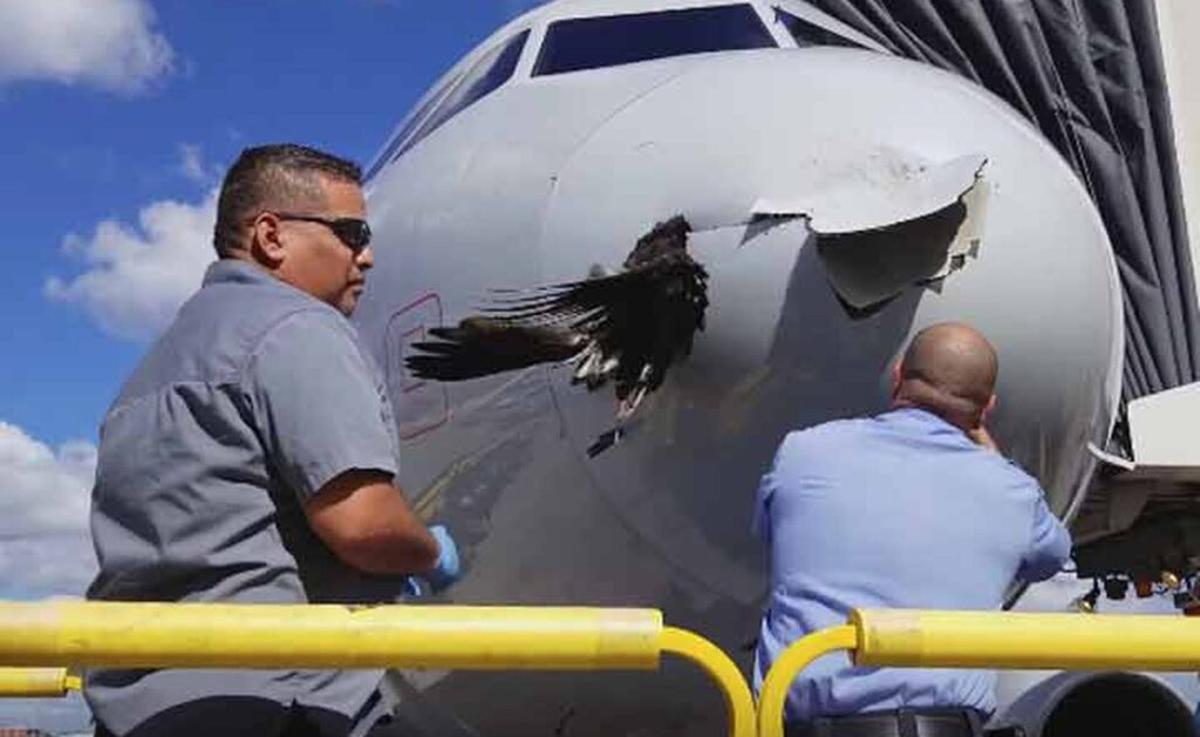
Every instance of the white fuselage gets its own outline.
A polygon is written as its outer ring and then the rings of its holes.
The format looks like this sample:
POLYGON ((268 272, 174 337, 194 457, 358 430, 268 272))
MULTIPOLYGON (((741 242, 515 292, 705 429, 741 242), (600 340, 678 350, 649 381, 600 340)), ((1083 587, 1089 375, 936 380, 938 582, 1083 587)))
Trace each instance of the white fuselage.
MULTIPOLYGON (((431 90, 426 114, 462 70, 514 35, 530 30, 511 79, 378 168, 368 190, 378 261, 356 320, 387 375, 402 437, 401 484, 422 510, 451 525, 463 549, 467 576, 450 593, 455 602, 659 606, 671 624, 695 629, 745 662, 765 591, 760 544, 748 532, 754 489, 779 440, 790 429, 885 408, 888 369, 910 336, 924 325, 949 318, 975 323, 997 346, 1002 363, 994 430, 1005 450, 1041 480, 1060 515, 1077 503, 1095 466, 1087 443, 1104 444, 1117 406, 1123 338, 1119 289, 1104 229, 1085 191, 1055 150, 1011 110, 980 88, 937 70, 864 49, 795 47, 764 6, 754 5, 780 48, 717 52, 533 77, 532 73, 549 23, 601 4, 574 0, 535 11, 499 31, 431 90), (583 451, 613 420, 612 389, 572 386, 565 367, 539 367, 451 385, 415 380, 402 363, 430 327, 454 324, 487 300, 490 290, 567 282, 618 269, 639 235, 677 213, 694 227, 688 250, 710 273, 707 329, 697 336, 693 353, 647 401, 623 442, 592 460, 583 451), (868 315, 853 316, 839 301, 804 216, 767 229, 747 224, 761 199, 840 202, 853 220, 858 196, 969 154, 985 156, 986 211, 971 214, 982 238, 959 269, 932 284, 912 284, 868 315)), ((553 714, 587 701, 583 684, 613 684, 605 709, 633 695, 662 704, 652 733, 720 734, 720 704, 700 704, 678 683, 701 684, 704 678, 672 665, 669 689, 658 676, 535 677, 424 674, 412 681, 482 734, 553 733, 553 714), (496 706, 550 683, 537 710, 496 706)), ((620 728, 596 707, 572 735, 620 728)), ((913 244, 897 239, 881 247, 905 249, 913 244)))

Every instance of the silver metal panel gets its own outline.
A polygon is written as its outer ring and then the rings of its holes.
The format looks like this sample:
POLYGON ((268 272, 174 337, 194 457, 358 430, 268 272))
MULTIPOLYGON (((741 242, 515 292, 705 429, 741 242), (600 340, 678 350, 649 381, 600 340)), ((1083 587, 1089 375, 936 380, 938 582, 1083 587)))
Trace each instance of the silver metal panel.
MULTIPOLYGON (((1002 446, 1042 480, 1060 514, 1082 493, 1095 462, 1085 446, 1106 441, 1118 398, 1122 331, 1116 274, 1099 220, 1084 190, 1053 150, 1002 103, 958 78, 872 52, 841 49, 783 49, 703 55, 514 81, 460 114, 380 173, 369 196, 378 247, 373 281, 356 318, 387 374, 405 431, 400 482, 418 505, 451 525, 462 545, 467 577, 449 592, 453 601, 649 605, 663 607, 670 622, 708 635, 746 666, 763 590, 761 549, 748 530, 754 488, 779 439, 790 429, 886 407, 886 371, 914 330, 941 319, 969 320, 994 339, 1001 355, 1000 402, 994 428, 1002 446), (431 326, 454 323, 475 310, 490 290, 583 279, 596 268, 615 270, 650 225, 684 214, 695 229, 688 248, 711 273, 707 330, 698 336, 693 353, 644 404, 624 441, 590 461, 583 451, 614 419, 613 391, 572 386, 565 367, 543 367, 446 386, 416 382, 403 369, 405 350, 431 326), (864 315, 847 310, 832 288, 807 222, 750 223, 756 200, 833 192, 833 183, 883 176, 892 166, 935 167, 971 155, 986 156, 989 203, 978 252, 942 280, 912 285, 864 315)), ((721 734, 720 705, 695 697, 702 677, 672 665, 669 682, 596 676, 486 676, 430 674, 411 681, 426 697, 412 702, 446 734, 552 732, 566 718, 572 734, 721 734), (538 708, 513 708, 526 687, 537 689, 538 708)), ((520 22, 538 23, 577 10, 664 7, 670 3, 571 1, 541 8, 520 22)))
POLYGON ((1152 468, 1185 473, 1191 480, 1200 481, 1200 448, 1196 426, 1200 413, 1200 383, 1193 383, 1130 401, 1127 408, 1130 434, 1136 467, 1140 471, 1152 468))

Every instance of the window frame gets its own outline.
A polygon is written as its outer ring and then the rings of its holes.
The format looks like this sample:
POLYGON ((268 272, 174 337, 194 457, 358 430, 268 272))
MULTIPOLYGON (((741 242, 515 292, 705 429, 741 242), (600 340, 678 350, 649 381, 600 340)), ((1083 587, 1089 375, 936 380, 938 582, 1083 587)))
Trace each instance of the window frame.
POLYGON ((372 169, 372 176, 396 161, 426 138, 479 102, 491 96, 521 77, 522 63, 529 51, 533 35, 531 27, 527 26, 516 30, 459 65, 458 69, 438 91, 424 100, 386 149, 386 160, 382 157, 377 166, 372 169), (514 44, 519 44, 517 55, 503 80, 439 119, 443 109, 465 85, 479 83, 486 79, 492 71, 514 44), (490 58, 490 63, 483 74, 475 75, 490 58))
POLYGON ((458 84, 462 77, 462 71, 453 70, 442 76, 439 84, 420 99, 409 115, 404 118, 364 176, 364 181, 370 181, 392 162, 396 160, 404 144, 437 107, 449 92, 458 84))
MULTIPOLYGON (((537 40, 537 50, 531 53, 532 60, 528 70, 528 77, 534 80, 557 77, 566 74, 612 68, 632 64, 694 56, 699 54, 786 48, 780 35, 772 28, 773 24, 756 2, 745 1, 741 2, 731 1, 718 4, 700 4, 646 11, 632 11, 590 15, 566 16, 550 19, 545 22, 537 40), (649 16, 709 10, 745 8, 759 25, 765 39, 771 41, 769 46, 750 47, 686 52, 598 65, 543 72, 542 67, 547 51, 547 44, 556 25, 576 21, 586 21, 624 17, 649 16)), ((790 36, 784 28, 783 33, 791 41, 790 36)))
MULTIPOLYGON (((793 0, 765 0, 762 5, 763 12, 767 14, 766 20, 771 28, 778 31, 787 43, 786 48, 806 49, 814 46, 801 46, 783 20, 778 17, 778 13, 782 12, 806 24, 816 26, 845 41, 840 47, 870 51, 891 55, 890 51, 880 45, 874 40, 824 12, 793 0), (796 9, 795 5, 799 5, 809 12, 821 16, 834 30, 805 16, 803 12, 796 9)), ((840 46, 828 46, 835 48, 840 46)))

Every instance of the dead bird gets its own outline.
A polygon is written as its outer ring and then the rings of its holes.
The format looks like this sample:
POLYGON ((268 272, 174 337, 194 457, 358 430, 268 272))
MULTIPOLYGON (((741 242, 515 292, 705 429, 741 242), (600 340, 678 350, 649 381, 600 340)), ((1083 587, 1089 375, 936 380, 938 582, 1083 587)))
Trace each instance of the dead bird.
POLYGON ((696 333, 704 329, 708 272, 687 253, 687 237, 692 228, 681 214, 659 223, 639 239, 620 272, 576 282, 518 290, 495 290, 490 304, 452 327, 440 327, 429 330, 434 339, 413 344, 422 353, 408 357, 405 364, 416 377, 441 381, 459 381, 549 362, 570 362, 573 366, 572 382, 596 389, 612 379, 618 404, 616 427, 602 435, 588 452, 594 456, 620 439, 625 421, 632 416, 646 396, 661 386, 670 365, 690 353, 696 333))

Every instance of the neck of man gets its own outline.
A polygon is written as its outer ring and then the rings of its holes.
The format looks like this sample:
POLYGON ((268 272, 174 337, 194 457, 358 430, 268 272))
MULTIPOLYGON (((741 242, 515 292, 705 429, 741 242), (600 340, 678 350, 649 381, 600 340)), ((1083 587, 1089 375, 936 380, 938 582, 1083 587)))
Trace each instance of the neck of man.
POLYGON ((896 409, 910 408, 923 410, 935 415, 965 433, 969 433, 980 426, 980 413, 973 403, 955 397, 948 401, 931 401, 909 395, 903 392, 898 392, 893 398, 891 408, 896 409))

